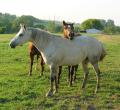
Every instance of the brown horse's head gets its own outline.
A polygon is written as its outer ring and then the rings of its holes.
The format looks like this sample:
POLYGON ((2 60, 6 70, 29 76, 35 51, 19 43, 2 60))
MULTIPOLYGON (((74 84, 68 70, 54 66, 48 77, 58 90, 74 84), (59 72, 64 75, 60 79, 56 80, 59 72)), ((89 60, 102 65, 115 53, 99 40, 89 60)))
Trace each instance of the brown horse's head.
POLYGON ((72 40, 74 36, 74 25, 73 27, 74 23, 66 23, 64 20, 63 23, 64 31, 63 29, 64 33, 64 37, 68 39, 72 40))

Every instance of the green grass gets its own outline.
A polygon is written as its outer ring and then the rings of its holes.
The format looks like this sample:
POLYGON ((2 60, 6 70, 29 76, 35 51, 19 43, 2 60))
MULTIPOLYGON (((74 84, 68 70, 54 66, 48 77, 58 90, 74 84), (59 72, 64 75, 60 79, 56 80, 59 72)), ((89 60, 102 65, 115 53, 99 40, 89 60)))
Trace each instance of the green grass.
POLYGON ((101 87, 99 93, 93 95, 94 89, 95 91, 96 79, 95 73, 93 69, 90 64, 89 66, 90 72, 86 87, 85 94, 82 94, 82 90, 81 88, 83 77, 83 71, 80 64, 77 74, 77 79, 75 83, 74 83, 72 87, 68 87, 67 78, 68 72, 66 67, 63 68, 63 71, 60 83, 59 93, 55 94, 53 97, 49 98, 48 99, 45 95, 46 93, 49 89, 49 69, 47 65, 45 68, 44 77, 39 77, 39 72, 41 71, 36 71, 33 66, 33 74, 30 78, 28 75, 29 67, 29 57, 28 44, 25 44, 25 45, 21 47, 17 47, 16 49, 11 49, 9 46, 9 42, 13 35, 8 34, 4 35, 0 35, 0 110, 77 110, 82 109, 80 110, 85 110, 90 106, 94 107, 97 110, 119 110, 120 108, 120 37, 119 35, 115 36, 97 35, 89 35, 97 38, 103 42, 105 46, 107 51, 107 55, 103 62, 100 62, 101 76, 101 87))

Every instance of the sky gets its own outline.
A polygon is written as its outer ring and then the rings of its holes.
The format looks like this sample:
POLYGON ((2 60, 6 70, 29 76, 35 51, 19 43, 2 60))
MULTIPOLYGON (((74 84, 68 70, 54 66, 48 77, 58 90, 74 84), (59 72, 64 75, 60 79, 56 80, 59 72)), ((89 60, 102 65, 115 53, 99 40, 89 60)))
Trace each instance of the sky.
POLYGON ((107 20, 108 19, 113 19, 115 22, 115 24, 120 26, 120 0, 0 0, 0 12, 14 14, 18 16, 25 15, 31 15, 40 19, 55 20, 53 19, 61 21, 66 20, 66 21, 80 23, 87 19, 92 18, 103 19, 107 20))

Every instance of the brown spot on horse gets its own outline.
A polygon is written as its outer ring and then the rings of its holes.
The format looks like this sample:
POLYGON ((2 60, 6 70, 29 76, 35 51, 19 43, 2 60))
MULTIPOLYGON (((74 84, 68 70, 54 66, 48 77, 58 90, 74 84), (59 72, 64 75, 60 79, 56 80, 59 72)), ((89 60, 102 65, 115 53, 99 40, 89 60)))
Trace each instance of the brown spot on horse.
POLYGON ((39 51, 33 44, 33 43, 30 42, 29 45, 29 49, 30 63, 30 67, 29 74, 31 77, 32 73, 32 68, 34 60, 34 56, 36 55, 37 57, 37 61, 36 70, 38 66, 38 59, 41 58, 41 63, 40 61, 41 69, 41 74, 39 75, 43 75, 44 67, 44 61, 42 57, 40 52, 39 51))
MULTIPOLYGON (((73 27, 74 23, 66 23, 64 20, 63 22, 63 29, 64 27, 63 31, 64 37, 68 39, 73 40, 73 39, 75 36, 74 29, 74 25, 73 27)), ((72 85, 72 81, 75 81, 76 77, 76 73, 78 68, 78 65, 74 65, 72 66, 68 66, 68 70, 69 72, 68 77, 69 85, 71 86, 72 85)), ((58 80, 58 84, 59 82, 59 80, 62 69, 62 66, 60 66, 59 69, 58 80)))

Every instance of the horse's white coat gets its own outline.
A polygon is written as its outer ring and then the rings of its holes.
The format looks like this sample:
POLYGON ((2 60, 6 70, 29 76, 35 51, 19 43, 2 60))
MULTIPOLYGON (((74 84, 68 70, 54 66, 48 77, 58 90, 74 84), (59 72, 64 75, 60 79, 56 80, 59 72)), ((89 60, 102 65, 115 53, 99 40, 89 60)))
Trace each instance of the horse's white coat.
POLYGON ((89 37, 85 36, 79 36, 75 38, 72 41, 64 38, 47 32, 39 29, 30 28, 26 30, 26 32, 24 32, 24 36, 22 37, 19 36, 20 33, 23 33, 21 30, 23 29, 21 27, 21 29, 18 33, 15 38, 14 37, 11 41, 11 43, 15 43, 17 45, 22 44, 20 43, 23 42, 23 43, 29 41, 33 42, 38 49, 39 49, 46 64, 51 65, 53 64, 58 66, 63 65, 75 65, 80 63, 87 58, 92 61, 95 58, 99 61, 104 49, 102 44, 97 40, 94 38, 89 37), (21 42, 18 43, 18 41, 19 41, 21 42), (27 33, 29 33, 29 34, 26 34, 27 33), (17 44, 16 43, 17 40, 17 44), (21 40, 18 40, 19 39, 21 40))
MULTIPOLYGON (((58 85, 56 76, 58 68, 58 66, 65 65, 74 65, 78 64, 82 62, 82 64, 85 63, 81 61, 86 61, 85 59, 87 58, 93 65, 96 71, 97 75, 97 81, 96 92, 99 86, 99 76, 100 72, 98 66, 98 61, 100 61, 105 55, 105 51, 102 44, 97 40, 94 38, 89 37, 85 36, 79 36, 75 38, 72 41, 62 37, 48 33, 48 32, 42 30, 31 28, 27 29, 22 26, 21 27, 21 28, 17 35, 11 40, 10 45, 13 48, 24 43, 28 41, 31 41, 40 51, 45 62, 49 65, 50 69, 50 77, 51 81, 50 85, 50 89, 47 94, 47 96, 52 96, 53 94, 53 83, 55 80, 55 92, 59 91, 58 90, 58 85)), ((89 73, 87 68, 84 64, 83 66, 85 74, 85 77, 87 77, 86 75, 89 73)), ((84 78, 83 83, 83 87, 85 87, 86 78, 84 78)))

